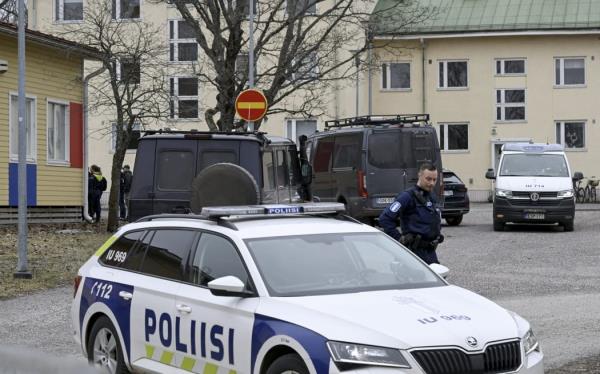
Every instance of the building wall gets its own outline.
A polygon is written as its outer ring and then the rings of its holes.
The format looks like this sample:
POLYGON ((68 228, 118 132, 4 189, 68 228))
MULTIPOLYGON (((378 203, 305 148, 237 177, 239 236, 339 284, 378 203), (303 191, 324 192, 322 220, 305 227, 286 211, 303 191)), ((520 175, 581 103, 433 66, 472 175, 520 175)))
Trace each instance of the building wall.
MULTIPOLYGON (((432 122, 437 128, 442 123, 463 122, 468 124, 469 150, 459 151, 442 151, 444 167, 454 170, 469 187, 471 196, 478 200, 485 199, 493 184, 484 177, 485 171, 493 165, 492 151, 494 144, 518 139, 552 143, 556 142, 555 121, 585 120, 585 148, 566 151, 573 171, 581 171, 586 176, 600 175, 594 161, 600 157, 600 109, 597 103, 600 96, 600 61, 597 52, 600 42, 598 35, 545 36, 532 36, 474 37, 425 39, 425 85, 422 84, 422 52, 417 41, 406 41, 396 44, 397 50, 408 47, 406 58, 380 53, 380 60, 407 60, 411 62, 411 90, 400 92, 375 90, 373 103, 376 112, 395 113, 399 107, 404 112, 423 111, 422 93, 425 89, 425 103, 424 112, 430 113, 432 122), (525 105, 526 117, 524 121, 509 123, 496 121, 495 89, 526 89, 525 105), (585 57, 585 86, 575 88, 555 87, 555 57, 585 57), (438 61, 446 59, 466 59, 468 63, 468 85, 466 89, 446 90, 438 88, 438 61), (521 76, 508 77, 495 75, 495 62, 496 58, 526 58, 526 73, 521 76)), ((381 74, 378 70, 375 79, 380 86, 381 74)))
MULTIPOLYGON (((47 99, 54 99, 71 103, 71 114, 75 115, 82 101, 81 69, 82 61, 73 54, 67 55, 66 51, 59 51, 32 43, 26 43, 26 94, 36 98, 36 158, 34 163, 30 163, 27 170, 35 169, 35 181, 28 181, 29 189, 35 184, 35 206, 83 206, 83 172, 80 153, 71 155, 71 163, 66 165, 54 165, 47 162, 47 99)), ((9 162, 9 93, 18 93, 18 62, 16 38, 0 35, 0 58, 8 60, 8 71, 0 76, 0 158, 4 160, 0 165, 0 206, 15 205, 10 203, 11 186, 15 187, 15 180, 9 177, 9 163, 15 164, 17 160, 9 162)), ((71 150, 76 152, 81 139, 71 139, 71 150)), ((77 126, 81 126, 74 117, 71 128, 75 131, 77 126)), ((17 190, 12 190, 13 197, 17 190)))

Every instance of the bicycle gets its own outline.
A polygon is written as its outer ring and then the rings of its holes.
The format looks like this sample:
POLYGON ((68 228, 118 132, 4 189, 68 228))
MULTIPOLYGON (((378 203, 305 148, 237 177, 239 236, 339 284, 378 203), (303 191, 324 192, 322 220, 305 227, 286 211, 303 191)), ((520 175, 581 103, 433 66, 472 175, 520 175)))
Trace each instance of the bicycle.
POLYGON ((584 203, 585 201, 585 188, 582 186, 583 180, 579 180, 576 182, 574 182, 574 189, 576 201, 576 203, 584 203))
POLYGON ((596 187, 600 184, 600 180, 599 180, 595 178, 597 177, 593 176, 589 178, 587 178, 587 182, 586 186, 584 190, 584 198, 585 202, 592 203, 596 203, 597 194, 596 187))

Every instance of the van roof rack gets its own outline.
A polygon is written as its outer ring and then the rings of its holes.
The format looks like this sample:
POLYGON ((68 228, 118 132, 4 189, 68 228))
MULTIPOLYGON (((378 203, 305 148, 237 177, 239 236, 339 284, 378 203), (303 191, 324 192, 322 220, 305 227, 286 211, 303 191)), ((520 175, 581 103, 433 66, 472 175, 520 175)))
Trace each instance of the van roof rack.
POLYGON ((414 126, 428 125, 430 117, 429 114, 400 114, 398 115, 371 115, 345 118, 327 121, 325 123, 325 129, 358 126, 378 126, 401 125, 405 125, 410 124, 414 126))
POLYGON ((249 132, 225 132, 221 131, 215 132, 210 131, 186 130, 172 130, 168 128, 153 130, 144 130, 142 137, 146 136, 155 135, 163 135, 182 134, 185 138, 196 139, 212 139, 214 135, 235 136, 254 136, 266 145, 271 141, 266 137, 267 133, 259 131, 249 132))

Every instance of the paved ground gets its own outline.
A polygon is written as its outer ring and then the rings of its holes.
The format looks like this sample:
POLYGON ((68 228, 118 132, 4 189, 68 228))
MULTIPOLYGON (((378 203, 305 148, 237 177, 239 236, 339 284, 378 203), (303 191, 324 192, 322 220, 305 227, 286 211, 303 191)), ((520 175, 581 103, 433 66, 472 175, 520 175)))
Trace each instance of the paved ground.
MULTIPOLYGON (((459 227, 443 227, 447 240, 439 249, 440 260, 451 269, 450 282, 473 290, 518 313, 529 320, 541 343, 546 359, 547 373, 555 374, 578 373, 600 373, 600 273, 597 269, 600 257, 599 240, 600 211, 594 205, 579 207, 574 232, 566 233, 559 228, 520 226, 505 232, 492 232, 491 204, 476 204, 459 227)), ((71 337, 69 315, 72 293, 71 288, 61 288, 29 296, 0 302, 0 373, 37 373, 37 371, 17 371, 7 368, 7 362, 19 363, 20 367, 33 367, 40 361, 48 364, 47 369, 38 372, 70 372, 71 368, 85 363, 71 337), (58 361, 51 357, 62 357, 58 361)))

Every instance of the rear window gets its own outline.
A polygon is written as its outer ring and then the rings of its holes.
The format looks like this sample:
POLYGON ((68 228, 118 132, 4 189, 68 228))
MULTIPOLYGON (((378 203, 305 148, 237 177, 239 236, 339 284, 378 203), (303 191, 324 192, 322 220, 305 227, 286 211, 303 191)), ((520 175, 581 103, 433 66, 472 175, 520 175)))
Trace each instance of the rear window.
POLYGON ((463 184, 462 180, 460 180, 460 178, 453 173, 449 173, 445 172, 443 174, 444 183, 451 184, 463 184))
POLYGON ((191 183, 194 176, 194 156, 192 152, 184 151, 165 151, 159 153, 157 163, 158 177, 157 188, 160 190, 189 191, 191 187, 191 183))
POLYGON ((360 168, 360 158, 362 146, 362 133, 359 134, 347 135, 335 137, 334 155, 333 162, 333 168, 360 168))
POLYGON ((416 168, 424 162, 430 162, 434 163, 437 159, 436 154, 436 144, 433 132, 425 131, 420 131, 402 130, 400 131, 387 131, 375 132, 369 135, 368 142, 368 160, 370 165, 382 169, 401 169, 416 168))

